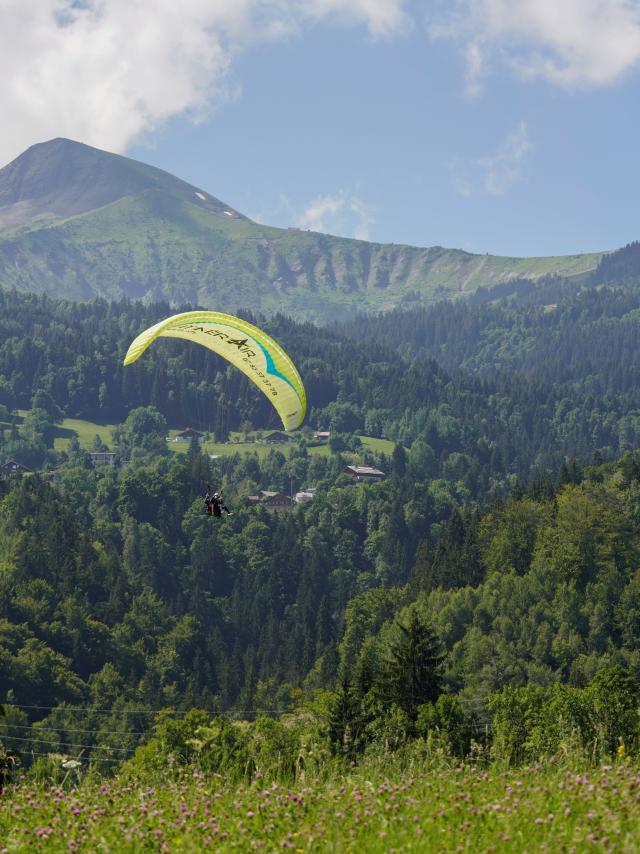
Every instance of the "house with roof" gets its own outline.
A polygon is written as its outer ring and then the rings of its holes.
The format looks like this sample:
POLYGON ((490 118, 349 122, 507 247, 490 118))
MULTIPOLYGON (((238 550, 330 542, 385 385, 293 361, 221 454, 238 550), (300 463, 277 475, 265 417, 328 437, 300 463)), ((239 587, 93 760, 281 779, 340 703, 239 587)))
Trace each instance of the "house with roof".
POLYGON ((109 467, 115 467, 116 452, 102 451, 98 452, 90 452, 91 461, 94 466, 102 465, 106 465, 109 467))
POLYGON ((27 466, 15 460, 10 460, 0 466, 0 476, 13 476, 23 474, 32 473, 33 470, 27 466))
POLYGON ((286 434, 281 431, 275 431, 263 437, 262 441, 268 444, 285 443, 289 443, 296 442, 294 438, 286 434))
POLYGON ((377 468, 368 466, 347 465, 344 471, 353 478, 356 483, 367 483, 380 482, 386 478, 386 474, 377 468))
POLYGON ((258 495, 249 495, 245 500, 248 505, 260 505, 265 507, 267 511, 272 513, 277 512, 289 511, 296 505, 291 497, 279 492, 262 490, 258 495))
POLYGON ((183 442, 190 441, 195 438, 200 442, 204 439, 204 434, 192 428, 186 428, 186 429, 176 434, 173 438, 173 442, 183 442))

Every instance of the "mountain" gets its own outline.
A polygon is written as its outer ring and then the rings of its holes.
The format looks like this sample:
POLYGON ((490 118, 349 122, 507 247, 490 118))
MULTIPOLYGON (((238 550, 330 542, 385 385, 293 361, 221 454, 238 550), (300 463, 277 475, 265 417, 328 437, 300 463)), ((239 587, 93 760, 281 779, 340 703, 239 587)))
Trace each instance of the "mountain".
POLYGON ((243 307, 270 313, 281 310, 301 319, 327 321, 357 312, 387 310, 399 305, 418 304, 467 293, 516 278, 537 278, 549 274, 576 276, 595 270, 604 253, 544 258, 513 258, 471 254, 462 250, 373 243, 294 229, 280 229, 258 224, 210 194, 156 168, 70 140, 56 139, 33 146, 0 171, 0 286, 82 300, 98 297, 167 300, 176 305, 194 304, 231 312, 243 307))
POLYGON ((41 220, 65 219, 103 207, 126 197, 156 190, 173 199, 188 201, 200 208, 220 214, 226 212, 235 217, 241 216, 222 202, 166 172, 130 159, 60 138, 47 143, 32 146, 26 152, 0 171, 0 229, 41 220))

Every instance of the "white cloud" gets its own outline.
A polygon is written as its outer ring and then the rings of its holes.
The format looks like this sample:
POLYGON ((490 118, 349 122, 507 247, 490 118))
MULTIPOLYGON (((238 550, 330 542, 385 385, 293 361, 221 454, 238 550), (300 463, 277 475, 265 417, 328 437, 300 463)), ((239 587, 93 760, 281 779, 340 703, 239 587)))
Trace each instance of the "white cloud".
POLYGON ((297 226, 314 231, 339 235, 364 240, 370 240, 370 228, 375 222, 374 210, 355 194, 342 191, 335 194, 319 196, 310 202, 302 213, 294 214, 294 221, 297 226))
POLYGON ((570 88, 600 86, 613 83, 640 63, 640 0, 448 0, 439 4, 441 11, 432 15, 430 29, 432 36, 457 40, 461 45, 467 59, 468 91, 475 95, 481 88, 482 80, 491 61, 503 60, 524 76, 543 78, 554 84, 570 88))
POLYGON ((228 72, 237 53, 258 41, 281 39, 323 19, 365 27, 373 37, 389 36, 407 26, 404 0, 179 0, 0 0, 0 113, 4 125, 0 140, 0 165, 31 144, 56 136, 68 136, 109 150, 123 151, 143 134, 152 131, 173 116, 187 114, 196 122, 228 96, 228 72))
POLYGON ((474 192, 474 184, 471 174, 471 166, 459 157, 454 157, 449 164, 449 169, 451 181, 456 194, 466 197, 470 197, 474 192))
POLYGON ((478 159, 478 164, 483 174, 483 187, 486 192, 493 195, 500 195, 505 193, 520 176, 521 166, 521 161, 530 148, 527 130, 525 123, 521 121, 517 127, 509 133, 504 144, 497 153, 492 156, 478 159))
POLYGON ((491 156, 476 158, 467 161, 455 157, 450 164, 450 176, 455 191, 460 195, 469 197, 479 190, 491 195, 504 195, 520 177, 523 159, 531 147, 525 122, 521 121, 508 135, 496 153, 491 156))
POLYGON ((410 18, 404 8, 405 0, 397 0, 393 2, 386 0, 306 0, 302 0, 303 7, 308 15, 320 18, 329 15, 335 15, 337 19, 341 19, 350 22, 356 23, 362 20, 366 21, 369 30, 373 36, 388 36, 408 27, 410 23, 410 18))

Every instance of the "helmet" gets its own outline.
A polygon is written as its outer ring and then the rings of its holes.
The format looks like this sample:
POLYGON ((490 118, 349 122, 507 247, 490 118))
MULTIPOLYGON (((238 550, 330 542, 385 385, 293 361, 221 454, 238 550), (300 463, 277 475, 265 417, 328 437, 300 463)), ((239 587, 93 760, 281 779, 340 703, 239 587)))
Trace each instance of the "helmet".
POLYGON ((213 497, 217 499, 219 499, 221 497, 220 494, 221 493, 216 492, 213 497))

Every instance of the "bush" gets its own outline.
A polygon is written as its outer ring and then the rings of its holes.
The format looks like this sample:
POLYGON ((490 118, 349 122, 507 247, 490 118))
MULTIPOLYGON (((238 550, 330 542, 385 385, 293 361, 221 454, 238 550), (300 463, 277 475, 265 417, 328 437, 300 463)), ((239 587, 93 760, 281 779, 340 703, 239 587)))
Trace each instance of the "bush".
POLYGON ((447 694, 442 694, 435 703, 428 703, 419 707, 416 728, 417 734, 426 739, 429 735, 437 734, 438 738, 446 745, 452 754, 459 757, 463 757, 469 752, 472 735, 470 722, 466 715, 458 698, 447 694))
POLYGON ((602 668, 585 689, 562 685, 555 685, 548 688, 529 686, 516 688, 508 686, 489 700, 493 730, 492 751, 493 757, 513 764, 537 760, 554 755, 580 751, 591 761, 614 755, 621 745, 627 753, 638 749, 640 730, 640 716, 638 710, 640 691, 637 682, 629 672, 620 666, 602 668))
POLYGON ((20 764, 19 756, 13 751, 5 749, 3 745, 0 744, 0 785, 5 785, 10 782, 16 769, 20 764))

